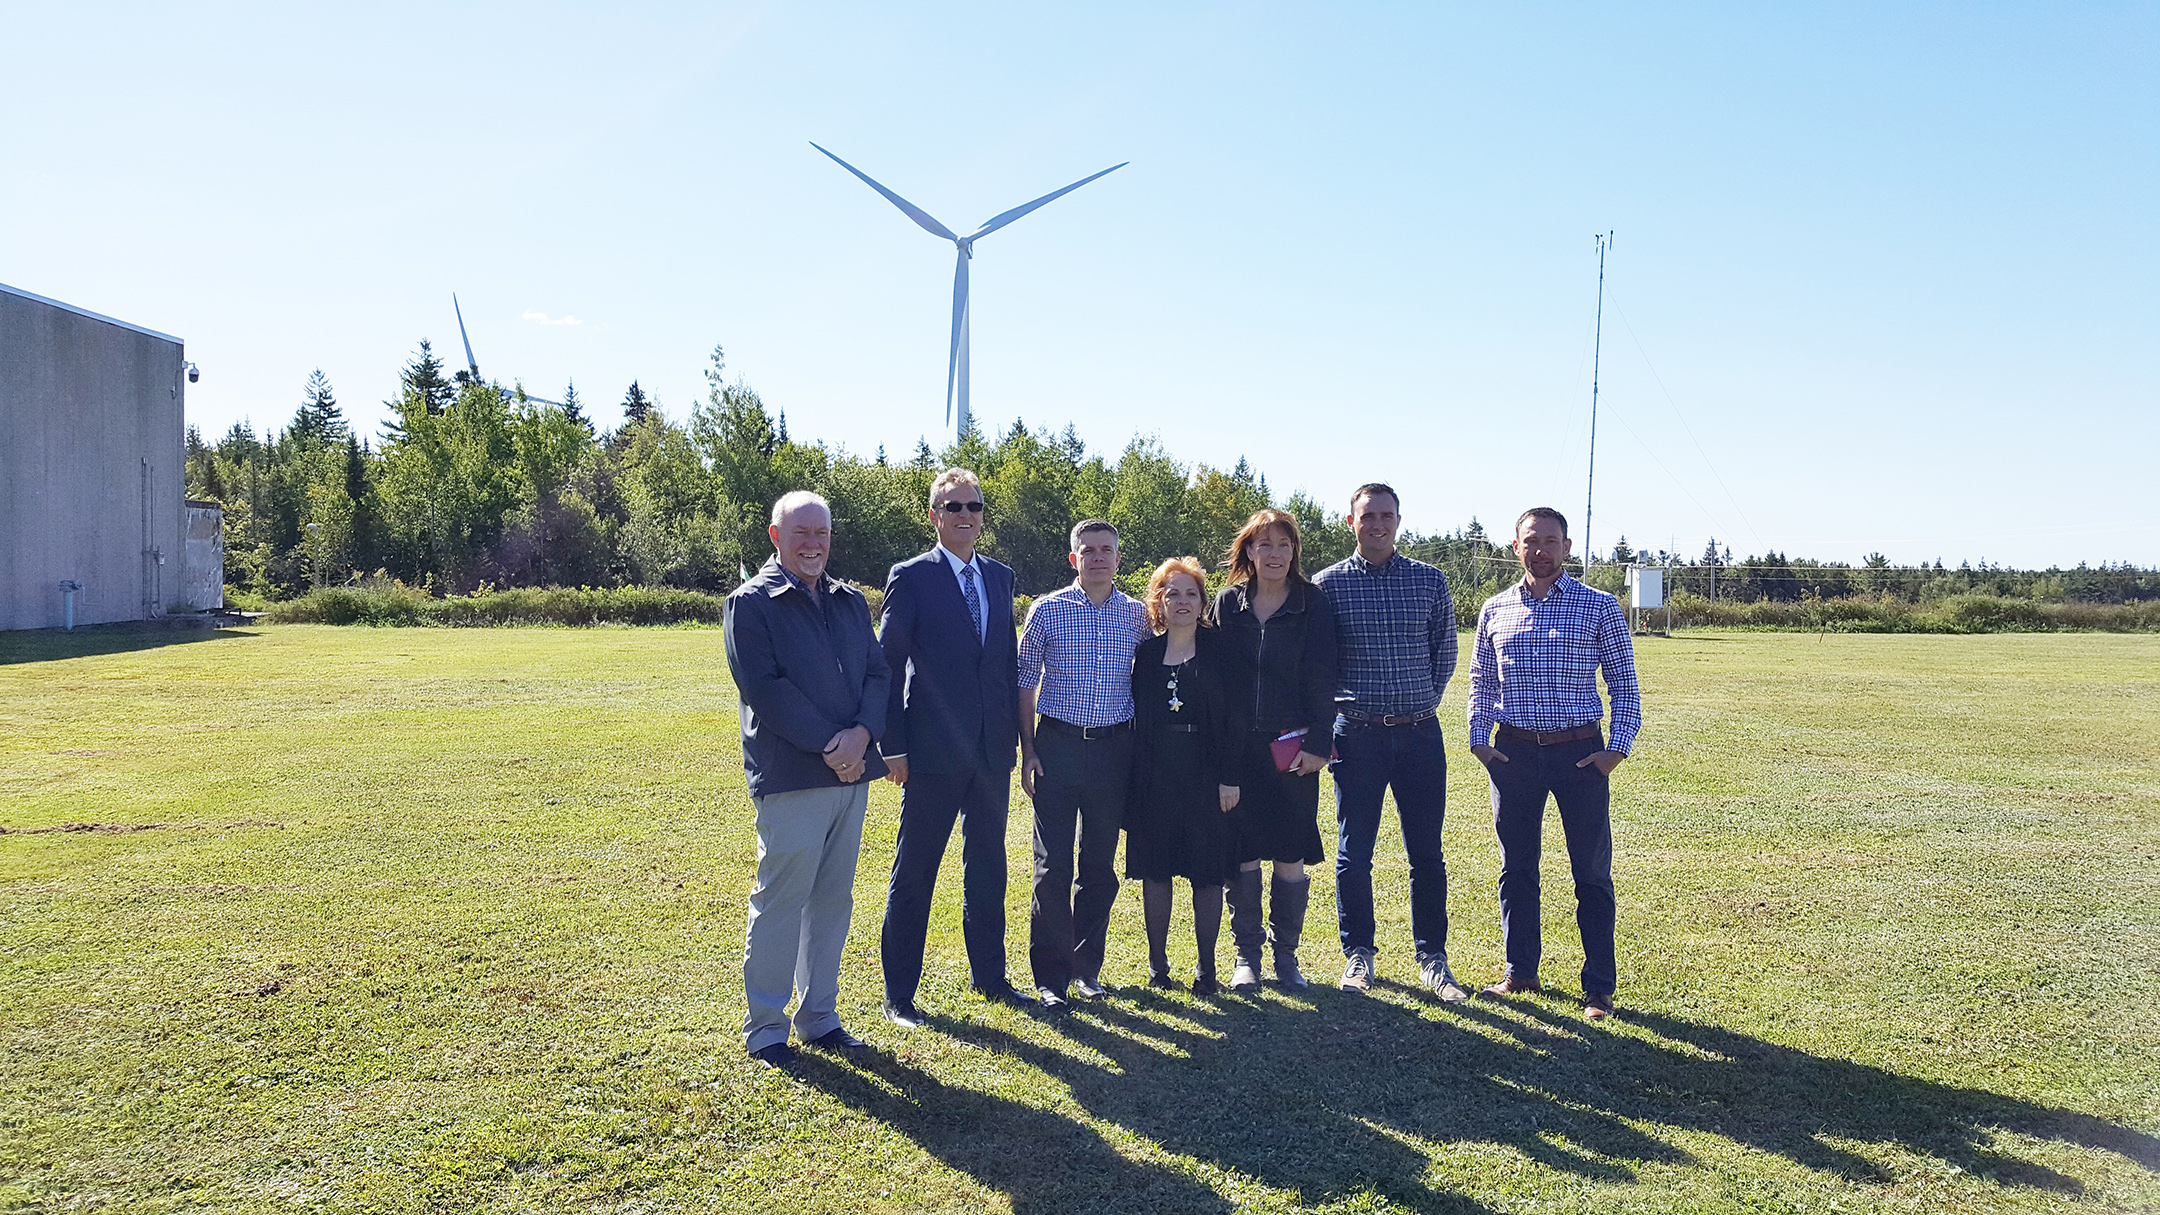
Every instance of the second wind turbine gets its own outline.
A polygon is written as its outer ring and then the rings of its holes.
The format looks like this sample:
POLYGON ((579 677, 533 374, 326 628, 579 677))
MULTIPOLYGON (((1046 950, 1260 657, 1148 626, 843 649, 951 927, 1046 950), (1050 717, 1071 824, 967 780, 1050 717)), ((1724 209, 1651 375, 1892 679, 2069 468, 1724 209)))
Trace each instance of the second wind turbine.
POLYGON ((991 218, 966 237, 956 234, 941 222, 813 141, 811 145, 870 186, 930 234, 952 241, 957 250, 951 341, 948 363, 947 421, 953 420, 957 401, 956 435, 965 435, 970 427, 969 388, 969 345, 968 268, 974 242, 1040 207, 1127 164, 1123 162, 991 218))

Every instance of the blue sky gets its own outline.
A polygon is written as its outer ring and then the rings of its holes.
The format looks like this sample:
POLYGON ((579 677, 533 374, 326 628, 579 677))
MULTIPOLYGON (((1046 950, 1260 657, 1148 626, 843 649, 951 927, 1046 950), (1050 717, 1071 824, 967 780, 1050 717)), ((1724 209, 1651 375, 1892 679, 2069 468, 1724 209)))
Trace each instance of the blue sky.
POLYGON ((452 354, 458 292, 483 371, 553 397, 570 378, 604 424, 633 378, 685 417, 714 344, 800 436, 903 454, 941 425, 953 253, 808 146, 814 138, 957 229, 1121 160, 1131 165, 983 240, 973 266, 975 411, 983 426, 1072 424, 1098 449, 1151 433, 1182 458, 1226 465, 1244 455, 1277 487, 1337 499, 1368 478, 1397 483, 1410 527, 1445 528, 1548 501, 1579 516, 1584 492, 1597 230, 1618 232, 1608 270, 1594 543, 1769 550, 1840 560, 2160 563, 2160 255, 2160 9, 2149 5, 1548 7, 1099 5, 1061 13, 981 6, 650 5, 633 14, 577 6, 145 7, 8 4, 9 66, 0 83, 0 281, 184 337, 202 371, 188 413, 206 431, 283 424, 316 366, 369 431, 420 337, 452 354))

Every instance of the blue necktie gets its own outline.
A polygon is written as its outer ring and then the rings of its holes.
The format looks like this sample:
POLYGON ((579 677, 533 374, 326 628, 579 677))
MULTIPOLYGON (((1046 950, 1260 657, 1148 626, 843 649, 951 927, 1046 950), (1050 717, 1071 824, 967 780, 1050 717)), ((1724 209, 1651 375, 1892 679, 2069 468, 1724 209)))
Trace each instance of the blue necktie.
POLYGON ((963 567, 962 572, 965 598, 979 641, 982 637, 984 624, 983 606, 976 582, 976 571, 971 564, 963 567))

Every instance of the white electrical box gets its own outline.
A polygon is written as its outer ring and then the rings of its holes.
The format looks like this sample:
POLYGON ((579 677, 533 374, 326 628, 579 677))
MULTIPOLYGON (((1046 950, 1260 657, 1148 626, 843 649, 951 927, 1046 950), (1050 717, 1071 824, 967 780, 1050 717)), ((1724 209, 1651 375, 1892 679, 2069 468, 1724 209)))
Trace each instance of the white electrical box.
POLYGON ((1664 605, 1663 570, 1655 567, 1629 566, 1626 572, 1626 583, 1631 593, 1631 606, 1636 609, 1660 608, 1664 605))

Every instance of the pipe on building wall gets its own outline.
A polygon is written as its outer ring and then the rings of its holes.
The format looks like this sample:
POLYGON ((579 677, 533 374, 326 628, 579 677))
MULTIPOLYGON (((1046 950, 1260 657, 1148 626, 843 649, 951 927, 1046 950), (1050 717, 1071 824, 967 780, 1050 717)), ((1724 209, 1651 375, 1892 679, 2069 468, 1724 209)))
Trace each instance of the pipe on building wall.
POLYGON ((60 581, 57 586, 63 592, 64 604, 64 631, 72 631, 74 620, 75 594, 83 589, 81 583, 73 579, 60 581))

